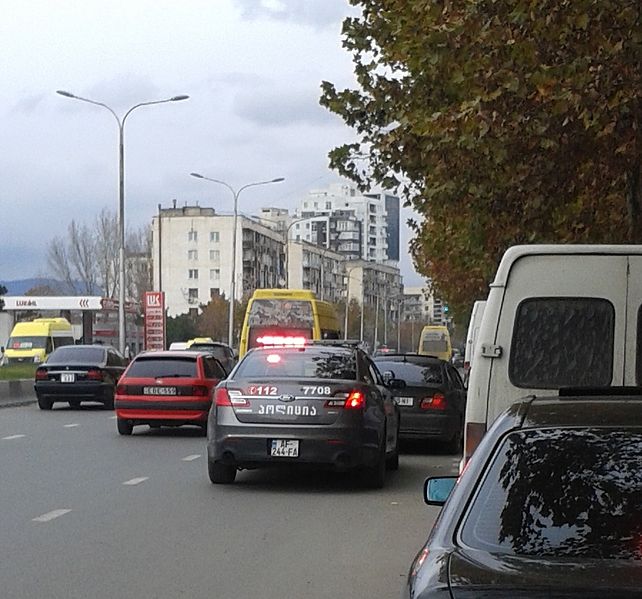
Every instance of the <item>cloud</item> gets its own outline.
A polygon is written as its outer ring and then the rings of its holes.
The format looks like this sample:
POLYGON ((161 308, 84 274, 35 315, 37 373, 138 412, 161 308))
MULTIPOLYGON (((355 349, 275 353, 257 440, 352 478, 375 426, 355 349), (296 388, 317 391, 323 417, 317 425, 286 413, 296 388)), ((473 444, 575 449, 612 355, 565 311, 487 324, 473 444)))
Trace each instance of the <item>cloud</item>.
POLYGON ((280 92, 256 93, 249 95, 237 96, 234 108, 235 115, 256 125, 271 127, 285 127, 303 124, 318 126, 328 125, 334 121, 332 115, 325 109, 319 105, 317 94, 307 90, 293 90, 289 88, 280 92))
POLYGON ((248 20, 259 20, 263 18, 279 21, 291 22, 311 26, 317 28, 323 28, 339 24, 346 15, 351 11, 347 4, 346 0, 234 0, 235 5, 241 10, 241 16, 248 20))
POLYGON ((29 95, 19 99, 14 105, 11 110, 11 112, 16 113, 30 114, 34 113, 45 98, 45 93, 40 93, 36 94, 29 95))

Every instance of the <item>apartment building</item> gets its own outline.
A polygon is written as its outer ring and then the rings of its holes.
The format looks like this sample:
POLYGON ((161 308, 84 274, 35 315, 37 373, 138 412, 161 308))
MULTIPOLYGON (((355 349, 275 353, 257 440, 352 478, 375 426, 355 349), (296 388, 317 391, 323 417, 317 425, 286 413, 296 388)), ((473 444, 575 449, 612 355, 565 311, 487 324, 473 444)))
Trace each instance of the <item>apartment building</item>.
POLYGON ((283 234, 242 215, 238 215, 236 237, 236 257, 234 269, 232 263, 234 215, 219 214, 212 208, 193 206, 176 207, 176 201, 171 208, 161 208, 152 223, 153 289, 165 291, 168 316, 174 316, 196 309, 202 304, 206 304, 212 296, 220 294, 230 298, 232 275, 234 271, 236 284, 235 297, 239 299, 252 293, 255 289, 284 286, 285 280, 283 234))

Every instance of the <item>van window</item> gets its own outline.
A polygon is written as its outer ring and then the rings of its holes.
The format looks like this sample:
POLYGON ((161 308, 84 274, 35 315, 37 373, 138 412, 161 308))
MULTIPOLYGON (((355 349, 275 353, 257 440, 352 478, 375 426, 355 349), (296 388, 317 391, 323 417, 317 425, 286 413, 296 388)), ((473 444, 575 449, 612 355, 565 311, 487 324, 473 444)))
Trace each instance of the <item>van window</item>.
POLYGON ((557 298, 530 298, 519 304, 514 325, 509 367, 509 379, 517 387, 539 389, 554 389, 566 386, 607 386, 612 380, 614 341, 614 308, 608 300, 595 298, 557 298))
POLYGON ((53 337, 53 342, 54 348, 56 348, 69 345, 74 345, 74 339, 71 335, 67 337, 53 337))

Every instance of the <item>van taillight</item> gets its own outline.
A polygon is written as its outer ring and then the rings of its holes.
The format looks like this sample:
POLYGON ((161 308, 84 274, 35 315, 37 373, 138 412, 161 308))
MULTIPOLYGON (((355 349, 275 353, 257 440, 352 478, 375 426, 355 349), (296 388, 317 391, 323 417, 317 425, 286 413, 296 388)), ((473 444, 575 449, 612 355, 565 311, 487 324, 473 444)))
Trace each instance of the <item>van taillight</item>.
POLYGON ((226 387, 220 387, 215 390, 215 402, 216 406, 230 406, 232 405, 228 391, 226 387))
POLYGON ((48 380, 48 373, 46 369, 42 368, 38 368, 35 373, 35 380, 48 380))
POLYGON ((440 393, 434 393, 432 397, 427 397, 423 399, 420 404, 420 409, 425 410, 446 410, 447 405, 446 399, 444 395, 440 393))
POLYGON ((103 379, 103 374, 101 370, 95 369, 89 369, 86 375, 87 379, 91 380, 102 381, 103 379))
POLYGON ((465 437, 464 460, 463 466, 465 467, 466 464, 480 443, 486 432, 486 427, 485 423, 469 422, 466 425, 465 437))

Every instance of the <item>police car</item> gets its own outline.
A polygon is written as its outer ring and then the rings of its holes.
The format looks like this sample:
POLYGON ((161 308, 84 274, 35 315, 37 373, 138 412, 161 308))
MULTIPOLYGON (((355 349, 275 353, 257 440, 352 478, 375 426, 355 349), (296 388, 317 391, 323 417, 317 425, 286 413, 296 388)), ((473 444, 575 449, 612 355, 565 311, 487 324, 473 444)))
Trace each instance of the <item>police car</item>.
POLYGON ((208 473, 212 483, 233 483, 238 470, 285 464, 330 467, 340 471, 355 470, 367 487, 380 488, 385 484, 386 469, 398 469, 399 413, 391 392, 392 388, 404 385, 403 381, 393 379, 385 381, 374 363, 357 343, 333 341, 313 342, 302 340, 299 345, 256 348, 247 353, 226 380, 221 382, 215 390, 213 405, 209 415, 208 438, 208 473))

